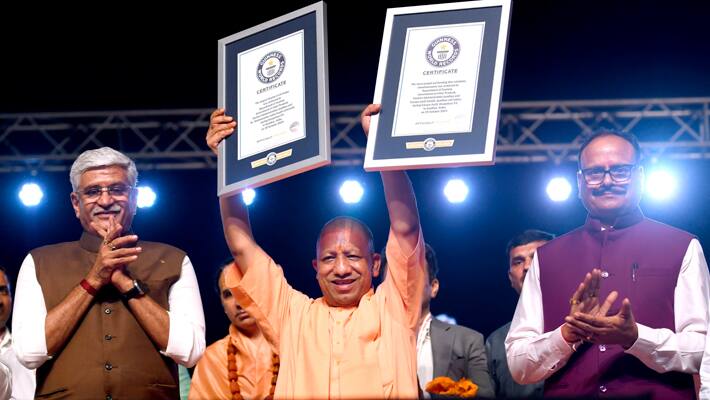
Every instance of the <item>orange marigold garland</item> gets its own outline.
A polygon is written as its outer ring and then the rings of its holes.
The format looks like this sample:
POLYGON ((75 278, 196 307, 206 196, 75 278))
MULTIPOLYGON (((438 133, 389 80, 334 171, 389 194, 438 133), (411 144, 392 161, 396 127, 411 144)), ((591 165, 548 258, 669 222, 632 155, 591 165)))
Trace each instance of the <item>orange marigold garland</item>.
MULTIPOLYGON (((237 380, 238 376, 236 361, 236 355, 237 351, 236 346, 230 341, 227 349, 228 369, 228 375, 230 390, 232 394, 231 400, 244 400, 243 396, 241 395, 239 385, 237 380)), ((271 370, 272 374, 271 385, 268 396, 265 397, 265 400, 273 400, 280 364, 279 356, 272 352, 272 366, 271 370)))
POLYGON ((476 396, 479 387, 469 379, 462 378, 458 381, 455 381, 448 377, 441 376, 435 378, 426 385, 425 389, 428 393, 441 395, 467 398, 476 396))

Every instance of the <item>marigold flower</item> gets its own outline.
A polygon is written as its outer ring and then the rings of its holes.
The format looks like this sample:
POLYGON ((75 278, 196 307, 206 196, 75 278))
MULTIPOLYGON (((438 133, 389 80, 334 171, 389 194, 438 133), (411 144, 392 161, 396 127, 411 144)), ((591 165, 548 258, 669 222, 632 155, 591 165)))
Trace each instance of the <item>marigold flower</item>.
POLYGON ((477 396, 478 386, 468 379, 462 378, 456 382, 450 378, 445 376, 441 376, 435 378, 426 385, 425 389, 428 393, 449 396, 463 397, 465 398, 477 396))

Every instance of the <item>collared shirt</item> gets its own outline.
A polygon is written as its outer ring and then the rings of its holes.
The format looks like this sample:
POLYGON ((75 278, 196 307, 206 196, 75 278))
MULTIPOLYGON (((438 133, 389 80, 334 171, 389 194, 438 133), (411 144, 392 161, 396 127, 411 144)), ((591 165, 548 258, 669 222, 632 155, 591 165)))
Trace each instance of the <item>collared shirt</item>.
MULTIPOLYGON (((703 353, 708 322, 708 293, 710 282, 707 263, 698 239, 692 239, 683 259, 674 293, 674 306, 675 332, 668 329, 654 329, 638 323, 638 340, 625 352, 636 357, 648 367, 658 372, 679 371, 689 373, 697 373, 703 353)), ((533 383, 545 379, 564 366, 574 351, 561 335, 561 327, 549 332, 544 332, 543 308, 540 281, 539 261, 536 253, 523 285, 521 294, 506 342, 507 359, 512 375, 524 383, 533 383)))
POLYGON ((411 254, 403 254, 395 236, 391 231, 387 246, 388 272, 384 281, 375 292, 371 290, 361 298, 357 307, 342 308, 329 306, 322 297, 314 300, 290 287, 283 276, 283 272, 265 252, 259 250, 254 264, 249 266, 241 282, 236 284, 231 273, 225 275, 226 286, 231 288, 237 300, 258 322, 263 334, 272 343, 280 339, 279 351, 281 360, 275 398, 417 398, 415 339, 415 329, 421 309, 421 297, 426 276, 423 239, 420 232, 417 245, 411 254))
POLYGON ((430 332, 432 317, 431 313, 427 313, 419 329, 417 337, 417 371, 418 381, 421 392, 423 398, 431 398, 431 395, 425 390, 427 383, 433 380, 433 355, 431 343, 431 336, 430 332))
POLYGON ((224 399, 232 398, 228 373, 228 361, 227 350, 230 342, 234 344, 237 352, 235 356, 237 372, 237 378, 240 394, 246 399, 262 400, 270 394, 273 363, 272 357, 273 353, 272 348, 261 333, 252 338, 247 337, 240 333, 234 326, 230 325, 229 330, 230 334, 209 346, 195 368, 192 380, 189 396, 189 400, 201 400, 224 399))
POLYGON ((4 332, 0 337, 0 362, 6 366, 10 370, 12 388, 11 399, 25 400, 34 398, 36 385, 35 370, 25 368, 18 360, 12 347, 12 335, 6 327, 4 332))
MULTIPOLYGON (((204 350, 205 324, 198 284, 191 261, 185 256, 182 263, 180 278, 170 287, 168 296, 169 304, 169 332, 167 349, 161 353, 173 359, 176 363, 190 367, 194 366, 204 350)), ((18 275, 12 325, 16 338, 13 345, 20 362, 28 368, 37 368, 51 358, 47 353, 45 330, 45 322, 47 311, 41 286, 37 279, 34 261, 29 253, 22 264, 18 275)))

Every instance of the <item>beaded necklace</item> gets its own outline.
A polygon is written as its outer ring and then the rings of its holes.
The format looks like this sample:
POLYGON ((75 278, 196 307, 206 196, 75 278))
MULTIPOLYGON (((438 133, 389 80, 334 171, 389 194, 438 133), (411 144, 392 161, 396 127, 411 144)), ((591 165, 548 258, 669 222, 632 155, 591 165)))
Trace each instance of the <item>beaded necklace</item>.
MULTIPOLYGON (((228 367, 228 375, 230 390, 232 394, 231 400, 245 400, 241 394, 238 382, 238 374, 236 360, 237 350, 230 337, 227 349, 228 367)), ((273 400, 274 392, 279 370, 280 363, 279 356, 272 352, 272 367, 271 369, 272 373, 271 384, 269 394, 264 400, 273 400)))

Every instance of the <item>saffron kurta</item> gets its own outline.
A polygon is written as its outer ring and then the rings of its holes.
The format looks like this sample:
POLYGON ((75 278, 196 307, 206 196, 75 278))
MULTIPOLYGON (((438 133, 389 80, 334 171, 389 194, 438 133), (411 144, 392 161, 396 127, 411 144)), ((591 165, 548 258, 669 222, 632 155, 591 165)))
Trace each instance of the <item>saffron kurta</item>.
POLYGON ((275 394, 275 398, 308 398, 313 399, 336 398, 417 398, 415 334, 414 329, 419 316, 426 270, 423 239, 420 231, 418 242, 412 254, 403 254, 394 234, 390 232, 387 248, 388 271, 385 280, 375 291, 371 290, 362 297, 357 307, 330 307, 323 298, 312 299, 292 288, 285 280, 282 269, 263 252, 254 264, 249 266, 241 282, 237 283, 236 274, 226 274, 225 285, 231 288, 238 301, 258 322, 264 336, 272 343, 280 342, 281 365, 275 394))
POLYGON ((269 395, 272 376, 272 347, 260 333, 254 338, 245 337, 231 324, 228 335, 209 346, 196 366, 192 379, 188 399, 197 400, 230 399, 232 395, 228 375, 228 366, 227 349, 230 341, 235 345, 236 349, 237 380, 241 395, 246 399, 262 400, 269 395))

